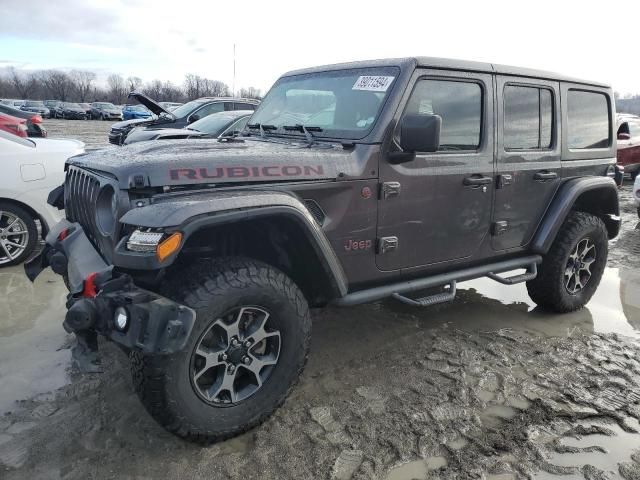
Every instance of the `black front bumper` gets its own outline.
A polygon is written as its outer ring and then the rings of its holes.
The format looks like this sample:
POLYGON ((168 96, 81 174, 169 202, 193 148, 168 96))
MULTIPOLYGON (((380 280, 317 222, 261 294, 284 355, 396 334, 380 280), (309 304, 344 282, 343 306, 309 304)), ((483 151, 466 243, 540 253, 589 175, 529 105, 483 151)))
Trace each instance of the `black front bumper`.
POLYGON ((66 330, 72 332, 95 331, 128 348, 137 349, 148 354, 170 354, 180 351, 184 348, 192 330, 196 315, 192 309, 150 291, 137 287, 129 275, 117 272, 103 260, 86 236, 80 224, 61 220, 47 235, 45 247, 41 254, 25 265, 25 273, 33 281, 44 268, 50 267, 65 278, 70 292, 67 304, 68 310, 64 324, 66 330), (126 312, 128 321, 125 329, 118 329, 115 322, 116 310, 126 312))

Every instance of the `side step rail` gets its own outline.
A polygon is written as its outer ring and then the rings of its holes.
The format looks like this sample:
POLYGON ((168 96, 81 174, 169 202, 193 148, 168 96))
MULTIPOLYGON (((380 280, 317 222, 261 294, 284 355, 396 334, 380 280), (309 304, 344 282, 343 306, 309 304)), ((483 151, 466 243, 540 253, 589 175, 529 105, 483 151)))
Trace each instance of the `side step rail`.
POLYGON ((408 305, 419 307, 426 307, 442 303, 453 301, 456 295, 456 280, 449 283, 449 288, 444 292, 420 298, 416 299, 412 299, 397 293, 393 293, 392 297, 397 300, 408 305))
MULTIPOLYGON (((476 266, 406 281, 355 291, 335 300, 333 304, 339 306, 351 306, 378 300, 398 294, 404 296, 405 294, 430 288, 473 279, 483 277, 492 274, 502 273, 522 268, 530 269, 532 264, 539 264, 543 258, 539 255, 529 255, 522 257, 509 259, 485 265, 476 266)), ((531 270, 526 274, 533 274, 531 270)))
POLYGON ((493 280, 506 285, 512 285, 532 280, 537 277, 537 263, 532 263, 527 267, 527 271, 522 274, 509 277, 502 277, 492 272, 490 272, 486 275, 493 280))

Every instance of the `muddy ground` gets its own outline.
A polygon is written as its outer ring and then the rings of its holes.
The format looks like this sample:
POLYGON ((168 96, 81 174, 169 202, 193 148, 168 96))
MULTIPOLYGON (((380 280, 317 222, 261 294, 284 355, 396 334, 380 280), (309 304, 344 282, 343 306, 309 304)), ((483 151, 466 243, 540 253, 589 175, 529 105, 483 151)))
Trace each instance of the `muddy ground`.
MULTIPOLYGON (((585 310, 560 316, 538 311, 528 298, 524 285, 506 287, 485 279, 462 283, 455 302, 425 309, 415 309, 390 301, 344 309, 315 311, 312 350, 304 376, 283 407, 263 425, 237 438, 208 447, 189 444, 165 432, 149 417, 133 393, 126 356, 111 344, 101 344, 105 373, 85 376, 70 369, 70 338, 62 329, 65 289, 58 277, 46 271, 32 287, 18 267, 0 270, 0 456, 0 479, 147 479, 170 478, 209 479, 433 479, 640 479, 640 229, 628 186, 622 190, 623 231, 611 246, 610 261, 600 288, 585 310)), ((73 122, 85 127, 97 123, 106 136, 107 122, 73 122)), ((99 134, 94 131, 89 137, 96 145, 99 134)))

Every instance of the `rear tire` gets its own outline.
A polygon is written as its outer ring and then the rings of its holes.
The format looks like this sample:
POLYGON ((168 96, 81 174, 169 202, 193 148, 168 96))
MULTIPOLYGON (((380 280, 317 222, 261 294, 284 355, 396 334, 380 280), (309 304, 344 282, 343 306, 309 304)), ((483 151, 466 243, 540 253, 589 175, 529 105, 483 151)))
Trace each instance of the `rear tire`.
POLYGON ((298 287, 282 272, 264 263, 244 258, 230 258, 197 265, 176 275, 165 288, 165 295, 194 309, 197 315, 192 333, 183 352, 168 356, 148 356, 136 351, 130 353, 133 382, 143 404, 154 419, 170 432, 192 441, 210 442, 235 436, 263 422, 285 399, 298 378, 306 362, 310 339, 311 324, 307 302, 298 287), (241 325, 243 311, 257 310, 270 313, 267 317, 254 316, 253 311, 244 321, 245 328, 232 336, 234 319, 241 325), (234 379, 227 383, 227 375, 234 366, 234 379), (256 320, 263 325, 259 329, 249 330, 256 320), (261 343, 259 331, 267 335, 261 343), (244 348, 255 337, 253 346, 244 348), (227 391, 223 385, 232 385, 227 391), (244 350, 239 353, 237 344, 244 350), (242 363, 252 362, 248 367, 242 363), (252 360, 247 360, 250 351, 252 360), (261 363, 254 363, 258 357, 261 363))
POLYGON ((549 251, 544 257, 536 278, 526 284, 529 295, 534 302, 543 309, 564 313, 580 309, 589 301, 597 289, 606 265, 608 250, 608 235, 606 227, 601 219, 588 213, 575 211, 570 213, 557 235, 549 251))

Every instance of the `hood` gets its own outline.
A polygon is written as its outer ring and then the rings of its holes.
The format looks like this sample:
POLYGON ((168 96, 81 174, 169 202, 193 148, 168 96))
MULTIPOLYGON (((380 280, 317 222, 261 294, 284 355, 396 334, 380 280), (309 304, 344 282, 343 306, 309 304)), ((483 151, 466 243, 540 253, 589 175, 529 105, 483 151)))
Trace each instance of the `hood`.
POLYGON ((146 125, 153 123, 157 120, 152 117, 144 119, 134 119, 117 122, 112 125, 112 129, 127 129, 139 126, 146 125))
POLYGON ((148 97, 138 92, 133 91, 128 96, 129 99, 134 99, 147 108, 154 114, 159 115, 165 113, 171 116, 173 115, 170 112, 166 110, 156 102, 148 97))
POLYGON ((94 151, 69 160, 69 164, 80 167, 104 172, 117 178, 121 189, 127 189, 134 185, 154 187, 202 184, 269 182, 300 180, 326 180, 345 179, 376 174, 363 169, 371 153, 364 151, 378 146, 359 145, 350 149, 344 149, 339 144, 332 148, 308 147, 297 144, 293 145, 261 141, 252 139, 241 142, 221 142, 215 139, 201 139, 197 141, 189 140, 167 140, 135 143, 118 148, 94 151))
POLYGON ((200 137, 206 134, 201 132, 184 128, 134 128, 125 139, 124 144, 126 145, 138 142, 157 139, 165 137, 184 138, 200 137))

